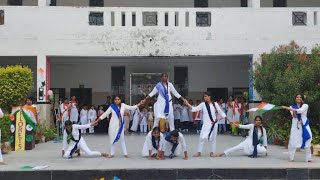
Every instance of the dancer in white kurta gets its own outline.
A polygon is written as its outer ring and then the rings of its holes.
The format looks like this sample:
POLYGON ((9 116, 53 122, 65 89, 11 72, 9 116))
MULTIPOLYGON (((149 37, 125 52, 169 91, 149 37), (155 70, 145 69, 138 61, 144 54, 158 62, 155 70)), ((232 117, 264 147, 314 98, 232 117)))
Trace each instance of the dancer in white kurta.
MULTIPOLYGON (((6 164, 3 160, 1 149, 1 146, 0 148, 0 165, 6 164)), ((3 118, 4 114, 1 108, 0 109, 0 118, 3 118)), ((1 143, 1 128, 0 130, 0 145, 1 143)))
POLYGON ((187 106, 185 105, 182 106, 182 107, 180 119, 181 125, 181 131, 184 132, 182 131, 188 132, 188 126, 190 118, 189 116, 190 114, 189 115, 189 110, 187 106))
POLYGON ((267 155, 267 135, 266 130, 261 124, 262 120, 261 116, 256 116, 254 122, 255 120, 255 124, 241 125, 238 124, 240 123, 234 123, 234 125, 242 129, 250 129, 249 134, 245 141, 236 146, 226 150, 222 153, 218 155, 221 156, 225 155, 227 156, 234 152, 241 151, 245 153, 245 155, 249 155, 249 157, 256 158, 258 155, 261 156, 267 155), (256 147, 256 153, 255 150, 255 145, 256 147), (257 136, 256 138, 255 140, 255 136, 257 136), (256 141, 255 143, 253 142, 256 141))
POLYGON ((133 110, 139 108, 137 107, 141 105, 141 103, 138 104, 134 106, 130 106, 123 103, 121 103, 121 99, 120 96, 115 96, 114 100, 114 104, 110 104, 112 105, 107 109, 105 113, 100 116, 97 120, 98 122, 112 114, 111 117, 109 125, 109 137, 111 148, 109 158, 113 158, 115 153, 115 143, 119 141, 120 140, 123 152, 125 157, 128 157, 125 141, 124 136, 124 121, 123 117, 126 110, 133 110))
POLYGON ((130 129, 132 131, 136 132, 138 128, 139 124, 140 116, 140 112, 139 108, 132 110, 131 112, 133 120, 132 125, 130 129))
MULTIPOLYGON (((88 112, 87 107, 88 106, 84 105, 82 110, 80 112, 80 124, 83 125, 88 124, 88 112)), ((86 129, 81 129, 81 133, 86 133, 86 129)))
MULTIPOLYGON (((96 120, 97 118, 97 113, 94 106, 92 105, 90 110, 88 112, 88 123, 90 123, 96 120)), ((89 129, 89 133, 91 134, 94 133, 94 128, 92 125, 89 129)))
POLYGON ((176 130, 172 130, 174 131, 168 132, 166 134, 162 149, 164 156, 166 156, 170 158, 171 160, 173 157, 180 156, 182 150, 184 153, 184 157, 183 159, 187 160, 188 158, 186 142, 184 137, 182 133, 181 133, 176 130))
POLYGON ((289 161, 294 161, 294 157, 296 150, 296 149, 300 148, 305 150, 305 162, 311 162, 312 160, 311 153, 311 149, 312 133, 309 125, 310 121, 307 116, 308 108, 308 104, 303 104, 304 98, 305 97, 301 94, 297 94, 295 98, 296 104, 293 105, 289 107, 283 106, 283 108, 288 110, 290 111, 293 118, 292 117, 292 122, 289 141, 288 147, 289 161))
POLYGON ((89 124, 83 125, 73 124, 69 119, 65 124, 65 129, 63 135, 63 141, 62 156, 69 159, 73 157, 71 156, 79 149, 83 152, 89 157, 95 157, 102 156, 107 157, 107 153, 102 153, 95 151, 91 151, 88 147, 83 137, 81 136, 80 129, 86 129, 90 127, 90 126, 94 126, 97 125, 97 122, 92 122, 89 124))
POLYGON ((168 74, 164 72, 161 76, 161 82, 160 82, 156 85, 152 91, 146 98, 146 100, 152 97, 158 93, 159 94, 157 100, 157 108, 154 109, 155 117, 154 127, 158 126, 160 118, 165 120, 169 123, 170 131, 174 130, 175 129, 174 124, 174 117, 172 103, 172 99, 171 92, 176 98, 180 98, 184 101, 185 100, 176 90, 172 84, 173 83, 168 82, 168 74))
MULTIPOLYGON (((218 131, 222 133, 225 133, 226 131, 226 122, 225 118, 224 118, 218 114, 217 116, 218 122, 218 131)), ((226 105, 223 100, 224 99, 220 99, 218 104, 219 104, 220 107, 223 112, 226 113, 226 105)))
POLYGON ((194 157, 198 157, 202 155, 201 154, 205 140, 211 141, 211 145, 210 156, 213 157, 216 150, 216 140, 218 128, 217 119, 216 120, 217 114, 216 116, 217 112, 221 117, 225 118, 226 116, 224 112, 223 112, 218 104, 218 103, 212 101, 211 97, 212 97, 210 93, 209 92, 205 92, 203 98, 204 96, 204 102, 200 103, 197 107, 192 107, 189 103, 185 102, 191 109, 192 112, 196 112, 201 110, 203 113, 203 123, 200 135, 199 143, 197 152, 194 156, 194 157))
POLYGON ((159 154, 163 146, 164 138, 162 134, 160 131, 159 127, 154 127, 152 131, 149 132, 145 139, 145 140, 142 151, 142 156, 148 156, 148 159, 151 160, 152 158, 159 157, 159 154))

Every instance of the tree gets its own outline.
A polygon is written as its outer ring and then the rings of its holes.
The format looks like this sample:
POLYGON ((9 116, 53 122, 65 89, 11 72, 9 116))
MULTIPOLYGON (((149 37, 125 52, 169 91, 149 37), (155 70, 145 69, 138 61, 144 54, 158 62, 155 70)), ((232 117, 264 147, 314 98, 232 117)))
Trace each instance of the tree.
MULTIPOLYGON (((296 94, 301 93, 305 95, 305 101, 310 105, 309 112, 310 121, 314 123, 319 121, 318 120, 320 114, 319 110, 320 94, 320 46, 316 45, 311 51, 311 54, 306 54, 306 47, 301 47, 293 41, 287 45, 283 45, 273 48, 269 54, 265 53, 261 54, 260 63, 255 64, 256 68, 253 72, 254 86, 264 101, 270 102, 277 105, 290 105, 294 103, 294 98, 296 94)), ((282 110, 282 115, 286 113, 286 120, 290 118, 289 114, 282 110)))
POLYGON ((16 65, 14 66, 0 67, 0 107, 8 111, 10 111, 11 107, 19 105, 20 102, 25 99, 31 90, 33 86, 33 74, 30 68, 26 66, 16 65))

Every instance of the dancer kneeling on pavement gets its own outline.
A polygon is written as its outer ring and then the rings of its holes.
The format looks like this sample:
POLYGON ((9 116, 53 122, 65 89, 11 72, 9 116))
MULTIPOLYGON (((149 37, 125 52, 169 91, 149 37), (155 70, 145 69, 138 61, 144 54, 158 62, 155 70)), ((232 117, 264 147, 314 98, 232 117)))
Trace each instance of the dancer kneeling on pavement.
POLYGON ((225 156, 227 156, 232 153, 238 151, 242 151, 247 155, 252 158, 256 158, 258 155, 262 156, 267 155, 267 139, 266 130, 262 125, 262 117, 260 116, 256 116, 254 120, 255 124, 244 125, 240 125, 237 123, 232 124, 243 129, 250 129, 249 134, 245 141, 244 141, 238 145, 232 148, 225 150, 224 153, 219 154, 219 156, 227 155, 225 156))
POLYGON ((148 156, 148 159, 151 160, 154 158, 158 159, 159 160, 163 160, 164 158, 163 151, 161 151, 161 149, 163 145, 164 139, 162 133, 160 133, 160 131, 159 127, 154 127, 152 131, 150 131, 146 137, 146 140, 145 140, 142 152, 142 156, 148 156))
POLYGON ((184 138, 182 134, 176 130, 174 130, 172 131, 167 133, 165 139, 162 150, 165 153, 163 154, 171 159, 174 157, 179 156, 180 156, 181 150, 185 151, 184 152, 184 158, 182 159, 186 160, 188 159, 186 143, 184 138))
POLYGON ((204 98, 204 102, 200 103, 197 107, 192 107, 186 100, 185 103, 190 108, 192 112, 202 111, 203 113, 203 123, 200 135, 198 150, 194 157, 200 157, 203 147, 205 140, 208 139, 208 141, 211 141, 211 147, 210 156, 213 157, 215 156, 216 148, 216 141, 218 129, 218 124, 217 122, 221 119, 217 119, 216 113, 217 114, 219 114, 222 118, 226 118, 226 114, 222 111, 218 103, 212 101, 212 97, 210 93, 209 92, 205 92, 203 98, 204 98))
POLYGON ((65 123, 65 129, 63 135, 63 143, 62 156, 69 159, 73 157, 71 156, 79 149, 80 149, 89 157, 93 157, 102 156, 107 158, 108 154, 95 151, 91 151, 88 147, 84 139, 81 135, 80 129, 87 129, 91 127, 92 126, 96 126, 97 122, 94 121, 89 124, 83 125, 74 124, 69 120, 68 119, 65 123))

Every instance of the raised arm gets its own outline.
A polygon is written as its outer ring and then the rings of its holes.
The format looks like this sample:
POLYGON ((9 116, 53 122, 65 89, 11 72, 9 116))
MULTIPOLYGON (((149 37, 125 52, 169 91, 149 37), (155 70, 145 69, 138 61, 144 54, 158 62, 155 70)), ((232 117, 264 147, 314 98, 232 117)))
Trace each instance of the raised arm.
POLYGON ((96 120, 100 121, 104 119, 109 116, 112 111, 112 109, 110 105, 109 108, 105 111, 107 112, 105 112, 96 120))
POLYGON ((218 103, 214 102, 216 108, 221 117, 224 118, 226 117, 226 114, 223 112, 218 103))
POLYGON ((249 124, 247 125, 239 125, 239 128, 244 129, 252 129, 254 125, 255 124, 249 124))
POLYGON ((77 130, 80 129, 86 129, 92 126, 91 125, 90 123, 85 125, 80 125, 76 124, 72 125, 73 128, 77 130))
POLYGON ((172 84, 173 83, 168 83, 169 88, 171 92, 176 98, 180 98, 185 99, 183 98, 182 97, 176 90, 172 84))
POLYGON ((203 110, 203 103, 201 103, 197 106, 195 107, 191 106, 188 102, 187 106, 192 109, 190 110, 193 112, 197 112, 201 110, 203 110))
POLYGON ((149 98, 154 96, 154 95, 158 93, 158 89, 155 87, 157 86, 155 86, 152 91, 151 91, 147 97, 148 100, 149 98))

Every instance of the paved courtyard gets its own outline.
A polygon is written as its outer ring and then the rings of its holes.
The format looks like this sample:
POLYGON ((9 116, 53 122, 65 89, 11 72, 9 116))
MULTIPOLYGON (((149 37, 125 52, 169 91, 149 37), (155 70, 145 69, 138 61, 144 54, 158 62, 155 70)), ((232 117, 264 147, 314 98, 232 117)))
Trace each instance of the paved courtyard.
MULTIPOLYGON (((268 150, 268 156, 262 158, 252 159, 240 154, 234 154, 233 156, 216 158, 209 157, 209 146, 205 145, 203 156, 198 158, 191 157, 196 151, 198 140, 198 135, 185 135, 188 150, 189 160, 183 160, 180 156, 173 159, 167 159, 163 161, 153 160, 149 160, 141 156, 141 151, 146 134, 137 134, 129 134, 125 136, 128 151, 130 158, 124 158, 122 152, 120 145, 117 145, 115 157, 113 159, 99 158, 74 157, 73 159, 63 159, 61 156, 62 143, 58 143, 50 142, 38 144, 34 150, 23 152, 9 152, 11 153, 3 156, 8 165, 0 166, 0 171, 21 171, 21 166, 39 166, 46 165, 50 166, 45 170, 99 170, 122 169, 181 169, 208 168, 213 169, 236 168, 262 168, 309 168, 311 169, 320 167, 320 158, 313 155, 313 163, 304 163, 304 152, 297 152, 295 162, 288 162, 287 159, 286 149, 282 146, 269 145, 268 150)), ((83 136, 91 150, 95 150, 103 152, 109 152, 109 141, 107 135, 99 134, 97 135, 91 135, 83 136)), ((217 150, 220 152, 239 143, 245 139, 242 137, 235 137, 228 135, 218 135, 217 144, 217 150)))

